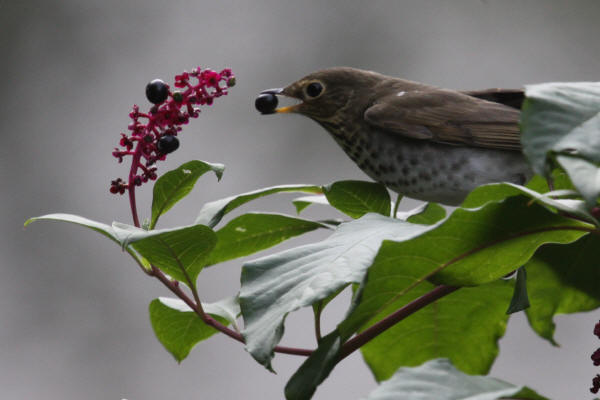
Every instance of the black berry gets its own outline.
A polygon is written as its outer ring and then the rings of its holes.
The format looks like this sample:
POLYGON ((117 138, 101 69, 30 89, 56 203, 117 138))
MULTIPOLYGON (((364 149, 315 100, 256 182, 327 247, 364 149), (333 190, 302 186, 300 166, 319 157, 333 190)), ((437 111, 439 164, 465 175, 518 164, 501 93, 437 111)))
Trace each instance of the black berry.
POLYGON ((166 154, 170 153, 176 150, 179 146, 179 140, 174 136, 170 135, 166 135, 161 137, 158 141, 157 145, 158 149, 161 153, 166 154))
POLYGON ((255 108, 263 114, 270 114, 274 112, 278 104, 278 98, 273 94, 261 94, 256 98, 255 103, 255 108))
POLYGON ((159 104, 166 100, 168 96, 168 88, 167 84, 163 81, 159 79, 155 79, 148 83, 146 87, 146 95, 149 101, 154 104, 159 104))

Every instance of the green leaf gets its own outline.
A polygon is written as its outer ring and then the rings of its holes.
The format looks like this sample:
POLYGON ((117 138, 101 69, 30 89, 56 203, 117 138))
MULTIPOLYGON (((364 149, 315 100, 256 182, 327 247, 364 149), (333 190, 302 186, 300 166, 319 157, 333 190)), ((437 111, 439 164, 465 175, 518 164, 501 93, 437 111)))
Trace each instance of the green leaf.
MULTIPOLYGON (((524 195, 552 211, 559 210, 590 222, 598 226, 599 222, 591 215, 586 206, 584 201, 573 199, 566 199, 554 198, 551 194, 557 192, 544 193, 540 193, 530 188, 510 183, 495 183, 481 186, 472 191, 462 203, 461 208, 476 208, 488 203, 500 201, 508 197, 519 195, 524 195)), ((540 179, 531 182, 538 188, 542 186, 540 179)), ((562 190, 558 193, 564 193, 562 190)))
POLYGON ((548 241, 571 242, 587 233, 575 229, 589 225, 553 214, 537 204, 529 206, 525 197, 513 197, 499 203, 490 203, 478 209, 458 209, 448 218, 423 234, 403 242, 384 241, 368 273, 360 304, 338 327, 342 337, 348 337, 375 317, 378 321, 434 287, 428 280, 454 285, 480 285, 487 282, 493 282, 483 287, 464 288, 409 317, 362 348, 378 378, 388 377, 399 365, 395 362, 414 363, 442 356, 449 357, 465 372, 482 373, 489 368, 497 352, 496 340, 503 334, 506 318, 505 311, 512 293, 512 282, 494 282, 505 274, 526 263, 537 248, 548 241), (452 338, 452 343, 426 342, 437 338, 437 328, 429 336, 418 326, 432 326, 432 320, 435 327, 448 323, 448 335, 438 335, 452 338), (461 334, 458 340, 453 332, 461 330, 458 325, 452 326, 457 321, 465 326, 472 321, 477 321, 476 328, 465 330, 475 335, 461 334), (473 349, 472 342, 482 342, 481 337, 487 338, 482 345, 486 350, 473 349), (392 345, 399 346, 399 354, 389 352, 392 345), (410 332, 417 332, 410 340, 406 337, 410 332), (455 342, 462 339, 466 340, 462 345, 455 342), (469 307, 478 307, 479 313, 469 307), (377 342, 386 344, 377 347, 377 342), (436 314, 443 307, 444 312, 436 314), (390 342, 383 342, 387 336, 390 342), (563 226, 567 231, 558 230, 563 226))
POLYGON ((511 300, 510 304, 506 313, 510 314, 525 310, 530 306, 527 289, 527 284, 526 271, 524 267, 520 267, 517 271, 513 296, 511 300))
MULTIPOLYGON (((175 358, 179 362, 185 359, 193 347, 199 342, 208 338, 218 331, 205 324, 198 315, 191 310, 181 299, 165 298, 161 297, 152 301, 149 306, 150 320, 156 336, 161 343, 175 358)), ((223 302, 213 304, 202 304, 205 311, 210 314, 222 323, 227 324, 235 310, 225 305, 234 303, 229 299, 223 302)))
POLYGON ((320 228, 327 227, 320 223, 279 214, 257 213, 248 213, 231 220, 228 224, 216 232, 218 241, 206 264, 210 265, 255 253, 273 246, 295 236, 320 228))
POLYGON ((86 227, 91 229, 99 233, 120 244, 120 240, 112 226, 88 219, 77 215, 61 213, 57 213, 53 214, 50 214, 38 217, 31 218, 26 221, 24 225, 26 227, 33 222, 42 220, 53 221, 66 222, 86 227))
POLYGON ((213 227, 217 225, 224 215, 236 208, 252 200, 272 194, 287 192, 299 192, 312 193, 317 194, 322 192, 320 186, 306 185, 283 185, 265 188, 237 195, 232 196, 205 204, 200 211, 199 215, 196 219, 195 224, 201 224, 213 227))
MULTIPOLYGON (((513 292, 513 281, 497 281, 485 285, 461 288, 406 318, 381 334, 361 348, 363 356, 377 380, 387 379, 399 366, 415 366, 434 358, 445 357, 451 359, 458 368, 468 373, 487 373, 498 354, 498 340, 504 335, 508 318, 505 310, 513 292)), ((370 319, 369 323, 362 326, 361 331, 371 326, 403 306, 434 289, 435 285, 425 281, 403 295, 398 295, 414 278, 398 269, 391 260, 381 261, 370 269, 363 295, 362 302, 348 320, 340 325, 339 330, 345 335, 362 322, 370 319)), ((381 248, 384 252, 387 241, 381 248)))
POLYGON ((489 203, 478 209, 457 209, 434 230, 412 240, 396 244, 396 251, 402 268, 414 268, 424 272, 435 273, 431 280, 438 283, 456 286, 477 285, 493 281, 503 276, 526 263, 538 247, 546 243, 570 243, 587 234, 593 229, 591 225, 555 214, 536 204, 529 205, 527 197, 510 197, 499 203, 489 203))
POLYGON ((257 361, 269 368, 274 346, 278 343, 283 333, 283 323, 287 314, 302 307, 308 306, 327 297, 349 283, 357 283, 361 282, 367 269, 371 264, 383 239, 403 240, 420 234, 432 227, 408 223, 376 214, 368 214, 360 219, 340 225, 330 237, 317 243, 302 246, 246 263, 242 269, 240 303, 245 324, 246 348, 257 361))
POLYGON ((330 205, 325 195, 314 195, 310 196, 304 196, 296 198, 292 201, 296 209, 296 212, 299 214, 311 204, 330 205))
POLYGON ((159 217, 173 207, 173 205, 190 193, 199 177, 209 171, 213 171, 220 181, 224 168, 224 164, 215 164, 197 160, 193 160, 186 163, 177 168, 166 173, 158 179, 153 188, 152 216, 151 218, 150 229, 154 228, 159 217))
MULTIPOLYGON (((567 189, 574 190, 574 187, 567 174, 562 170, 557 168, 552 171, 550 178, 554 190, 563 189, 567 189)), ((540 193, 544 193, 550 191, 548 184, 548 180, 540 175, 534 175, 530 181, 526 185, 527 188, 531 189, 540 193)))
POLYGON ((175 279, 188 285, 195 285, 196 279, 202 268, 206 265, 206 261, 217 241, 216 234, 209 228, 203 225, 190 226, 159 230, 145 231, 140 229, 131 233, 122 239, 123 243, 130 244, 137 252, 151 263, 175 279))
POLYGON ((436 203, 425 203, 423 209, 417 213, 413 213, 405 220, 411 223, 427 225, 432 225, 440 221, 445 218, 446 214, 445 208, 440 205, 436 203))
POLYGON ((519 392, 515 394, 509 399, 507 400, 549 400, 549 399, 545 397, 540 395, 531 389, 527 387, 523 387, 519 392))
POLYGON ((122 249, 127 251, 140 265, 143 268, 149 271, 150 267, 148 261, 128 247, 128 243, 129 237, 139 232, 147 232, 133 226, 117 222, 113 222, 111 226, 79 216, 70 214, 57 213, 29 219, 25 223, 25 227, 31 223, 40 220, 66 222, 86 227, 95 231, 110 239, 120 245, 122 249))
POLYGON ((600 163, 600 82, 577 82, 573 83, 549 83, 526 86, 526 99, 522 108, 521 121, 523 150, 536 173, 545 174, 555 154, 571 156, 558 161, 563 166, 577 188, 586 199, 588 205, 594 205, 600 191, 600 181, 596 178, 598 174, 594 164, 600 163), (574 157, 581 159, 579 165, 575 166, 567 160, 574 157), (580 181, 588 183, 585 187, 579 186, 580 181), (587 168, 582 168, 582 164, 588 164, 587 168))
POLYGON ((317 349, 307 358, 286 384, 285 391, 286 400, 310 400, 318 385, 324 381, 336 365, 342 342, 338 332, 335 331, 322 338, 317 349))
POLYGON ((565 314, 593 310, 600 307, 600 291, 597 286, 600 281, 600 268, 598 268, 598 249, 600 249, 600 238, 596 235, 589 235, 567 246, 563 245, 550 245, 542 247, 526 265, 528 276, 528 289, 531 305, 526 311, 529 322, 534 331, 547 340, 556 345, 553 336, 555 328, 553 317, 558 314, 565 314))
POLYGON ((359 218, 369 212, 378 213, 385 216, 389 216, 391 211, 391 200, 387 189, 382 184, 371 182, 346 180, 348 181, 339 181, 324 187, 324 193, 329 203, 342 212, 353 218, 359 218))
MULTIPOLYGON (((584 159, 576 157, 563 155, 558 155, 556 158, 557 162, 568 172, 574 185, 585 200, 588 208, 591 208, 597 204, 597 200, 600 195, 600 167, 584 159)), ((600 128, 598 131, 598 135, 600 135, 600 128)))
POLYGON ((414 368, 401 367, 389 380, 384 382, 365 399, 368 400, 395 400, 399 399, 432 400, 493 400, 505 398, 529 400, 547 400, 529 389, 523 391, 521 386, 517 386, 497 379, 485 376, 473 376, 465 374, 458 370, 446 359, 435 359, 414 368))

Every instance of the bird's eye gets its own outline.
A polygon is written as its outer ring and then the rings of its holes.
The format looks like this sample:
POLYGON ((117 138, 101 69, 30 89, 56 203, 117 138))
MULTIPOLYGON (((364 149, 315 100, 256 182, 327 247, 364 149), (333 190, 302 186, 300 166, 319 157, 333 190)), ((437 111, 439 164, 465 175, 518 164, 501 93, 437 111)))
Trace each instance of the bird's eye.
POLYGON ((323 90, 323 87, 321 83, 317 82, 313 82, 306 86, 306 94, 310 97, 314 98, 319 96, 323 90))

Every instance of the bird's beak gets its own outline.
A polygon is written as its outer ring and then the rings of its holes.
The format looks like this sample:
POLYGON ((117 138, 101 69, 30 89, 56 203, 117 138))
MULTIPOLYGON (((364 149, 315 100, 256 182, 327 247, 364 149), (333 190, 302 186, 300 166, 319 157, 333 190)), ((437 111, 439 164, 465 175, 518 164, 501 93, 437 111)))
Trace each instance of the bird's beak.
POLYGON ((273 94, 275 95, 282 94, 284 90, 283 88, 272 88, 274 89, 270 89, 262 91, 260 94, 273 94))
MULTIPOLYGON (((262 91, 261 94, 265 94, 282 95, 288 97, 293 97, 286 93, 285 88, 272 88, 274 89, 270 89, 262 91)), ((294 105, 277 108, 272 112, 276 113, 290 113, 295 112, 298 107, 301 104, 296 104, 294 105)))

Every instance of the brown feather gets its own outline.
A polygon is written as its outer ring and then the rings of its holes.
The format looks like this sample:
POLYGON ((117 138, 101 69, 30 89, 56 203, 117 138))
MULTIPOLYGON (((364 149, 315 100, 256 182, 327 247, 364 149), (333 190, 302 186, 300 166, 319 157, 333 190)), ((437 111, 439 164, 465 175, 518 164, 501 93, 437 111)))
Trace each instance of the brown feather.
POLYGON ((525 98, 524 90, 520 89, 511 89, 494 88, 490 89, 469 91, 463 91, 462 93, 470 96, 489 101, 502 104, 520 110, 525 98))
POLYGON ((455 91, 432 88, 402 92, 378 99, 374 105, 367 109, 364 115, 365 121, 374 127, 410 138, 429 140, 440 143, 517 151, 521 149, 518 123, 520 115, 518 110, 502 104, 481 99, 455 91))

